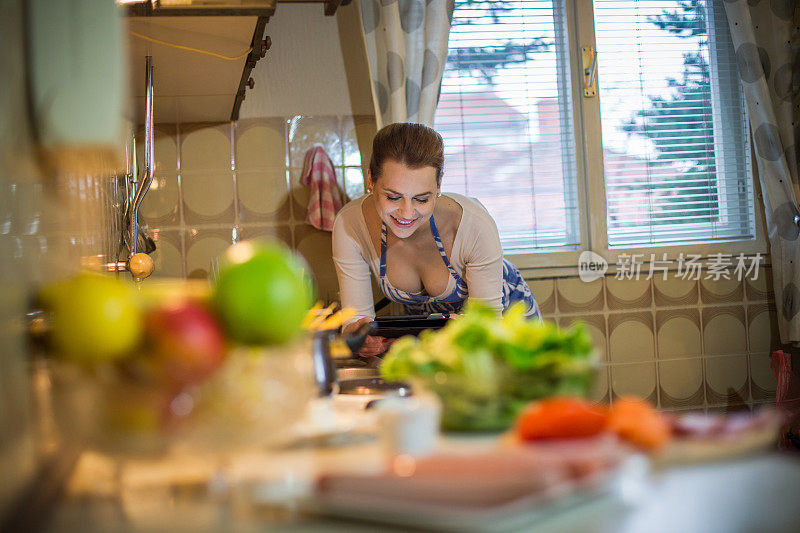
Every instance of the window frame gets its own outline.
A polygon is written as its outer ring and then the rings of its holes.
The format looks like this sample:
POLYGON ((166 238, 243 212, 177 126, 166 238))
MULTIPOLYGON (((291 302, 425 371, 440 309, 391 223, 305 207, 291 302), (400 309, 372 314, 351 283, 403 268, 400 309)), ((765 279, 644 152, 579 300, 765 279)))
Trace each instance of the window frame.
MULTIPOLYGON (((660 260, 666 252, 667 261, 675 261, 681 255, 696 254, 705 259, 715 254, 728 254, 765 255, 768 251, 759 179, 752 151, 752 139, 746 144, 750 153, 750 176, 753 194, 754 238, 687 244, 660 244, 647 246, 609 247, 607 233, 607 213, 599 95, 585 98, 583 90, 582 46, 589 46, 596 50, 593 2, 589 0, 553 0, 554 10, 563 10, 568 47, 569 68, 575 150, 580 245, 546 249, 524 254, 508 254, 508 258, 530 278, 577 274, 578 258, 583 251, 591 251, 603 257, 613 270, 620 255, 642 254, 646 266, 652 253, 660 260)), ((602 72, 598 69, 596 76, 598 87, 602 82, 602 72)))

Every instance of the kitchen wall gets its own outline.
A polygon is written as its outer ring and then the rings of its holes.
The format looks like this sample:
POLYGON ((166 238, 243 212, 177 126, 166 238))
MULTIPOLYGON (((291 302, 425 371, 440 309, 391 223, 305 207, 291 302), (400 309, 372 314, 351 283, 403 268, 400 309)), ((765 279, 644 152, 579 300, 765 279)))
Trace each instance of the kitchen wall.
POLYGON ((310 115, 374 115, 368 70, 356 2, 338 8, 335 16, 323 16, 323 4, 298 4, 280 3, 266 28, 266 34, 271 37, 272 47, 265 58, 258 62, 252 74, 255 84, 254 89, 249 89, 240 111, 240 118, 268 117, 299 113, 310 115))
POLYGON ((273 117, 210 125, 194 124, 157 125, 155 142, 156 168, 154 182, 141 207, 141 214, 158 247, 155 253, 156 276, 181 277, 208 277, 215 257, 232 243, 243 239, 260 238, 278 239, 305 255, 314 272, 320 298, 335 300, 338 289, 331 257, 331 233, 317 230, 305 222, 309 195, 308 189, 299 183, 306 151, 317 143, 323 145, 334 164, 338 181, 355 197, 363 192, 362 160, 358 138, 372 138, 375 132, 374 116, 296 116, 273 117))
POLYGON ((665 410, 750 407, 763 403, 774 403, 775 381, 770 371, 769 355, 779 343, 770 269, 762 267, 757 274, 741 281, 720 279, 683 280, 670 271, 665 281, 659 273, 651 279, 617 279, 612 274, 588 283, 576 277, 528 280, 546 319, 553 319, 563 326, 582 319, 587 325, 604 362, 594 392, 595 397, 606 400, 629 394, 645 397, 665 410))

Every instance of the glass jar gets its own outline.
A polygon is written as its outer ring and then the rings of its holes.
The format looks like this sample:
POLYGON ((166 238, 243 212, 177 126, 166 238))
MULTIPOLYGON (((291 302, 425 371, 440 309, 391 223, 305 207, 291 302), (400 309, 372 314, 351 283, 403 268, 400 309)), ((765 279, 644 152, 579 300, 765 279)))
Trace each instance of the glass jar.
POLYGON ((174 389, 162 383, 138 380, 116 366, 97 366, 90 370, 72 363, 54 360, 48 362, 51 385, 52 411, 59 438, 66 443, 82 449, 90 449, 111 455, 147 455, 160 454, 175 445, 198 451, 234 451, 238 449, 275 445, 286 438, 289 427, 302 416, 309 401, 316 393, 312 367, 310 338, 305 338, 290 345, 277 347, 239 347, 232 349, 221 366, 202 383, 174 389))

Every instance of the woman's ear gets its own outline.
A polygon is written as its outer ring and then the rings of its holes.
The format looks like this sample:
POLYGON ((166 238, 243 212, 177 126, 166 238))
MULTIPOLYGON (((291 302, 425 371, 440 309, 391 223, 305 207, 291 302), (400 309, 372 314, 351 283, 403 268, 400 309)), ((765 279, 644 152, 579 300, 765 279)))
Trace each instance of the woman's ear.
POLYGON ((374 185, 370 169, 367 169, 366 190, 367 193, 371 193, 373 191, 374 185))

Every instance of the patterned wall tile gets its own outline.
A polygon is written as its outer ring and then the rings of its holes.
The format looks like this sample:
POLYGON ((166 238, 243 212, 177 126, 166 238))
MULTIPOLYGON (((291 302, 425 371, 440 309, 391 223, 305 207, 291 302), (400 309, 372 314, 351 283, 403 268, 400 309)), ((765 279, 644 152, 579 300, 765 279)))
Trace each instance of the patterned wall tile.
POLYGON ((577 278, 561 278, 556 281, 556 290, 557 308, 560 313, 574 313, 578 312, 583 313, 591 311, 599 311, 603 309, 604 303, 603 280, 602 278, 587 283, 577 278))
POLYGON ((157 277, 185 277, 183 254, 183 233, 177 230, 165 230, 155 229, 151 231, 151 235, 156 245, 156 250, 152 255, 155 265, 155 269, 153 275, 157 277))
POLYGON ((693 306, 698 304, 698 282, 695 280, 685 280, 673 277, 666 280, 659 277, 653 279, 654 299, 656 306, 693 306))
POLYGON ((282 166, 262 169, 258 171, 237 171, 236 176, 239 221, 244 222, 287 222, 291 219, 289 193, 286 169, 282 166))
POLYGON ((220 124, 199 124, 181 125, 180 136, 180 163, 182 171, 229 171, 233 169, 233 157, 231 127, 230 122, 220 124))
POLYGON ((281 225, 249 225, 238 228, 237 237, 237 242, 245 240, 259 239, 266 240, 278 240, 289 247, 293 247, 292 238, 292 227, 286 224, 281 225))
POLYGON ((753 400, 762 401, 774 401, 776 396, 777 383, 771 368, 771 361, 768 353, 751 353, 749 356, 749 371, 751 379, 751 391, 753 400))
POLYGON ((656 383, 656 370, 655 363, 635 363, 633 364, 626 364, 612 365, 610 368, 612 401, 620 396, 631 395, 637 396, 646 399, 656 406, 658 403, 658 393, 656 383))
MULTIPOLYGON (((337 277, 321 277, 315 278, 315 287, 317 299, 323 302, 327 305, 331 303, 340 301, 340 295, 337 277)), ((404 314, 402 310, 398 312, 388 313, 388 315, 400 315, 404 314)))
POLYGON ((772 270, 770 266, 762 266, 759 271, 758 275, 753 280, 751 276, 745 279, 746 294, 748 301, 770 300, 774 299, 773 287, 772 270))
POLYGON ((747 352, 747 337, 745 327, 744 308, 739 306, 731 306, 729 307, 722 307, 704 308, 702 312, 704 351, 705 355, 724 355, 743 354, 747 352))
POLYGON ((769 353, 780 348, 780 339, 774 304, 762 303, 747 306, 747 312, 749 351, 753 353, 769 353))
POLYGON ((702 358, 692 358, 666 361, 658 361, 658 375, 660 390, 661 408, 679 408, 698 407, 703 405, 705 400, 703 368, 702 358))
POLYGON ((737 405, 745 403, 750 399, 748 371, 748 357, 744 354, 734 356, 705 357, 706 395, 709 406, 722 405, 737 405))
POLYGON ((176 172, 159 172, 155 176, 148 192, 142 202, 140 209, 140 214, 149 226, 153 227, 176 226, 180 225, 180 178, 176 172))
POLYGON ((610 392, 609 388, 610 370, 608 366, 602 365, 598 370, 595 376, 592 387, 589 394, 589 398, 601 404, 607 404, 609 400, 610 392))
POLYGON ((655 341, 653 331, 653 321, 652 314, 648 312, 624 313, 610 315, 608 319, 609 343, 609 356, 612 363, 627 363, 649 361, 655 359, 655 341))
POLYGON ((289 123, 289 137, 290 167, 295 168, 302 168, 307 150, 318 144, 323 147, 335 166, 343 166, 342 149, 342 136, 341 123, 339 117, 327 116, 304 116, 300 115, 290 118, 289 123))
POLYGON ((207 224, 212 223, 219 224, 224 223, 232 225, 235 223, 235 208, 234 204, 235 192, 233 173, 229 171, 184 172, 181 177, 181 190, 183 197, 183 210, 184 220, 187 225, 207 224))
POLYGON ((336 278, 336 273, 332 258, 331 232, 318 230, 308 225, 300 225, 295 227, 295 245, 298 252, 305 257, 311 268, 318 285, 324 281, 329 281, 336 278))
MULTIPOLYGON (((309 188, 301 184, 302 172, 303 168, 291 168, 289 171, 289 181, 291 204, 291 211, 293 220, 303 223, 307 215, 310 196, 310 192, 309 188)), ((339 174, 337 171, 336 176, 338 182, 339 174)))
MULTIPOLYGON (((176 124, 156 124, 153 132, 155 169, 155 173, 168 173, 177 171, 179 167, 178 140, 179 139, 178 128, 176 124)), ((142 126, 136 130, 136 143, 137 163, 140 173, 144 171, 144 150, 145 142, 144 127, 142 126)))
POLYGON ((607 304, 609 309, 614 310, 628 310, 636 308, 650 307, 652 302, 651 287, 651 282, 648 280, 619 280, 612 277, 605 277, 606 282, 607 304))
POLYGON ((235 149, 235 170, 240 171, 252 171, 277 167, 282 169, 286 168, 288 140, 286 119, 278 118, 261 118, 255 119, 241 120, 235 123, 234 133, 235 149))
POLYGON ((555 310, 555 280, 549 279, 545 280, 526 280, 532 291, 541 311, 545 315, 551 315, 555 310))
POLYGON ((579 321, 584 323, 592 338, 594 346, 600 361, 607 361, 607 355, 608 351, 607 347, 606 322, 604 315, 600 314, 589 315, 565 317, 561 317, 558 321, 560 327, 567 328, 575 322, 579 321))
POLYGON ((192 228, 186 231, 185 238, 185 251, 186 274, 188 278, 207 278, 211 270, 212 260, 214 260, 234 242, 234 235, 237 231, 232 227, 220 227, 215 229, 199 228, 192 228))
POLYGON ((702 302, 708 304, 741 302, 744 294, 743 289, 743 282, 735 279, 728 280, 724 279, 715 280, 705 279, 700 280, 700 293, 702 302))
POLYGON ((665 359, 689 357, 699 357, 703 354, 700 324, 700 314, 699 309, 674 309, 656 312, 656 334, 659 359, 665 359))

